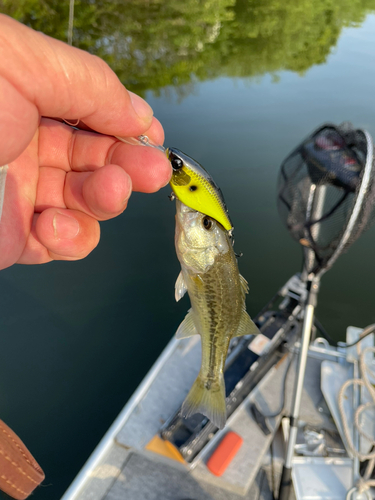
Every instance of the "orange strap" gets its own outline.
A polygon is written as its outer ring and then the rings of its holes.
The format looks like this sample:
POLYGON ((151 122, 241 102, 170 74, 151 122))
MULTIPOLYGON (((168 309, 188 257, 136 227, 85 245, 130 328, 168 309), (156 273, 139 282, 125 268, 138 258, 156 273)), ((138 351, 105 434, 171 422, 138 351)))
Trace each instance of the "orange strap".
POLYGON ((42 470, 26 447, 16 434, 0 419, 0 489, 13 498, 19 500, 26 499, 37 486, 43 481, 45 476, 42 470))

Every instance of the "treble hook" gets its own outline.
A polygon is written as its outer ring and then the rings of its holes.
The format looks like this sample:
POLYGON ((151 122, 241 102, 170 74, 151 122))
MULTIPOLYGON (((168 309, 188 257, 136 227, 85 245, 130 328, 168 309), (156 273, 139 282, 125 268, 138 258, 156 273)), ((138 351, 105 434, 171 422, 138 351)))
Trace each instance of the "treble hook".
MULTIPOLYGON (((232 241, 232 247, 234 247, 235 240, 234 239, 233 235, 234 227, 232 227, 228 232, 229 239, 232 241)), ((236 257, 237 258, 241 258, 243 256, 243 252, 238 253, 234 252, 236 257)))

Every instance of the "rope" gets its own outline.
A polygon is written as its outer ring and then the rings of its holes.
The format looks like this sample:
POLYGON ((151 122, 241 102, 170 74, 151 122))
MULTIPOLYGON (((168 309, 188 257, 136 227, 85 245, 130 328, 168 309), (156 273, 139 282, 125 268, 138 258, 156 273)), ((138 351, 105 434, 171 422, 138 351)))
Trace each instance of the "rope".
POLYGON ((365 361, 366 354, 370 353, 375 353, 375 347, 366 347, 361 354, 360 349, 360 344, 357 344, 357 351, 359 355, 360 378, 356 379, 351 379, 345 382, 341 388, 338 397, 338 403, 343 426, 344 433, 348 447, 353 457, 357 457, 360 461, 369 460, 364 476, 359 478, 357 485, 349 491, 346 498, 349 500, 357 490, 360 493, 366 493, 373 485, 375 488, 375 480, 370 478, 375 466, 375 451, 365 454, 356 449, 353 442, 352 435, 345 412, 344 405, 346 390, 351 386, 360 386, 366 388, 372 400, 372 401, 359 405, 354 414, 354 425, 359 435, 371 442, 371 448, 375 447, 375 439, 364 431, 361 427, 360 418, 363 412, 375 406, 375 390, 369 379, 369 374, 375 375, 368 366, 365 361))

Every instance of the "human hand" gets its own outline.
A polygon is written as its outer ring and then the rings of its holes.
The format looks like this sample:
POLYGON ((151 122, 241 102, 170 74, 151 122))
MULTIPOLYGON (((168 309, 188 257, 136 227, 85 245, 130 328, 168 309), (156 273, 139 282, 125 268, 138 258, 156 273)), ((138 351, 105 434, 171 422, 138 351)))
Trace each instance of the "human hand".
POLYGON ((109 219, 123 212, 132 191, 154 192, 169 182, 171 167, 165 155, 156 149, 125 144, 116 140, 113 136, 129 137, 145 134, 156 144, 162 144, 164 139, 163 127, 152 115, 152 110, 144 100, 126 90, 112 71, 101 59, 30 29, 10 18, 0 14, 0 165, 9 164, 0 229, 0 270, 15 263, 32 264, 44 263, 53 260, 75 260, 83 258, 95 248, 100 237, 99 220, 109 219), (78 131, 58 121, 46 117, 57 117, 79 122, 101 134, 86 131, 78 131))

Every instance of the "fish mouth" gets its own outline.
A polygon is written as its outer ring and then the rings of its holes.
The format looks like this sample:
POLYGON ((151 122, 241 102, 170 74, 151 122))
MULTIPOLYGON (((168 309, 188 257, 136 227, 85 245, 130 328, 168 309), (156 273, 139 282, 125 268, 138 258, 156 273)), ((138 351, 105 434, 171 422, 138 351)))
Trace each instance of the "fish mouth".
POLYGON ((191 208, 186 205, 180 200, 177 197, 176 200, 176 209, 182 213, 199 213, 198 211, 191 208))

